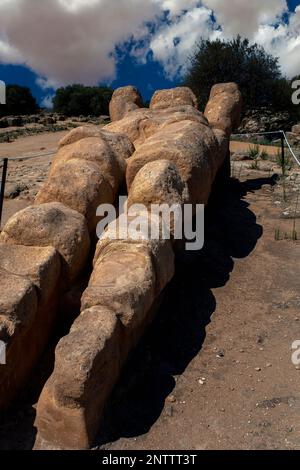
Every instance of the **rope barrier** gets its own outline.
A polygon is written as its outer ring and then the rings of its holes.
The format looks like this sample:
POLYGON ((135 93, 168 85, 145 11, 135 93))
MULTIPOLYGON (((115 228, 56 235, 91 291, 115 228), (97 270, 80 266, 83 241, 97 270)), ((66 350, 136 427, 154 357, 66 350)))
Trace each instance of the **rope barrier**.
POLYGON ((280 134, 284 131, 279 130, 281 131, 264 132, 250 133, 251 132, 247 133, 237 134, 232 134, 232 136, 241 136, 258 135, 267 135, 276 134, 280 134))
POLYGON ((254 133, 250 133, 236 134, 232 134, 232 136, 243 136, 260 135, 264 135, 279 134, 283 135, 289 150, 294 159, 299 166, 300 168, 300 162, 298 158, 295 154, 287 138, 286 133, 282 130, 278 131, 268 132, 254 133))
POLYGON ((284 131, 282 131, 284 137, 290 152, 295 160, 300 167, 300 162, 299 160, 293 151, 291 146, 284 131))
MULTIPOLYGON (((54 155, 57 151, 56 149, 55 151, 54 151, 50 153, 39 154, 31 156, 15 157, 9 157, 8 156, 9 161, 17 161, 28 160, 42 157, 54 155)), ((0 157, 0 160, 4 161, 6 157, 0 157)))

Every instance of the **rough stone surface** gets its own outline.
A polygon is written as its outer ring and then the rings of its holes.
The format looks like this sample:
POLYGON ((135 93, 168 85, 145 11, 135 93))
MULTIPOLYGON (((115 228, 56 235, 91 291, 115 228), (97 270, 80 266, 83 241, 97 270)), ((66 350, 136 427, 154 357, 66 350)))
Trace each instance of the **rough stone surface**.
POLYGON ((82 215, 60 203, 48 203, 35 206, 30 206, 14 215, 6 224, 0 236, 0 241, 8 244, 15 245, 35 246, 39 247, 52 246, 60 253, 64 262, 65 273, 70 280, 74 279, 83 268, 87 259, 89 252, 90 242, 88 230, 86 222, 82 215))
POLYGON ((232 130, 238 127, 240 123, 242 104, 242 97, 237 85, 234 83, 226 83, 222 84, 213 85, 210 95, 204 114, 208 120, 212 128, 222 129, 228 137, 231 134, 232 130))
POLYGON ((150 209, 151 204, 169 204, 167 205, 177 204, 181 205, 189 200, 188 189, 181 179, 175 165, 171 162, 167 160, 160 160, 145 164, 137 174, 131 186, 128 198, 128 207, 134 204, 143 204, 150 209))
POLYGON ((167 159, 174 163, 178 171, 183 182, 187 184, 191 201, 190 202, 194 204, 207 203, 211 188, 212 182, 219 167, 223 161, 219 154, 218 142, 212 130, 208 127, 192 121, 183 121, 168 125, 148 139, 143 145, 142 144, 128 161, 126 178, 129 191, 134 180, 139 170, 146 164, 152 161, 167 159))
POLYGON ((140 140, 144 141, 147 137, 146 135, 142 136, 142 126, 143 122, 147 121, 153 117, 153 113, 149 109, 141 108, 128 113, 125 117, 120 120, 111 123, 105 126, 104 129, 110 132, 115 133, 119 133, 127 135, 130 140, 134 145, 135 147, 139 144, 140 140))
POLYGON ((61 266, 60 257, 57 251, 52 247, 36 247, 16 245, 11 245, 0 243, 0 268, 11 274, 29 279, 36 286, 38 294, 39 301, 45 303, 51 296, 57 284, 59 278, 61 266))
POLYGON ((171 88, 173 89, 160 90, 156 91, 153 96, 150 103, 150 109, 154 110, 158 110, 173 107, 179 105, 189 105, 197 108, 198 106, 197 98, 196 97, 190 88, 186 87, 171 88))
POLYGON ((38 403, 36 425, 39 431, 39 435, 36 447, 46 449, 50 442, 52 449, 80 449, 89 448, 99 425, 99 419, 108 396, 119 375, 121 362, 119 350, 121 341, 120 334, 120 326, 116 316, 110 309, 99 306, 83 311, 74 323, 69 334, 62 339, 56 349, 56 358, 54 371, 44 388, 38 403))
POLYGON ((0 318, 0 339, 5 342, 21 328, 31 324, 36 314, 38 301, 35 288, 32 282, 24 277, 15 275, 2 269, 0 270, 1 278, 0 318))
MULTIPOLYGON (((130 351, 137 343, 153 317, 156 304, 163 290, 174 274, 174 256, 172 241, 161 238, 161 216, 154 216, 154 225, 157 232, 156 240, 149 239, 149 207, 151 203, 164 203, 168 204, 190 202, 194 204, 207 203, 216 174, 222 171, 229 154, 229 136, 232 128, 238 124, 241 101, 239 92, 235 84, 223 84, 214 87, 204 117, 196 108, 196 99, 190 90, 183 88, 158 92, 153 98, 150 109, 140 109, 139 95, 133 87, 127 87, 116 91, 111 104, 111 117, 114 122, 105 128, 105 132, 123 134, 134 144, 136 150, 131 157, 121 156, 126 163, 126 178, 130 197, 125 212, 129 218, 124 223, 124 214, 108 225, 97 245, 92 272, 88 286, 81 299, 82 313, 73 326, 69 335, 62 339, 57 349, 55 368, 42 393, 37 408, 38 448, 89 448, 99 424, 106 400, 130 351), (132 224, 143 229, 138 239, 133 232, 123 233, 132 224), (138 211, 134 204, 143 204, 138 211)), ((100 163, 102 174, 111 176, 110 184, 116 189, 120 181, 119 173, 114 171, 107 156, 109 150, 118 154, 119 150, 112 150, 113 143, 103 138, 91 136, 82 138, 61 148, 53 169, 59 161, 64 163, 75 158, 100 163), (100 139, 102 147, 95 149, 100 139)), ((153 224, 153 214, 150 220, 153 224)))
POLYGON ((198 122, 207 126, 208 126, 208 120, 197 109, 190 105, 171 106, 173 107, 160 109, 155 111, 143 108, 128 113, 124 118, 119 121, 109 124, 104 128, 111 132, 126 134, 133 143, 136 149, 145 142, 148 138, 152 136, 161 129, 168 126, 170 124, 187 120, 198 122))
POLYGON ((59 148, 72 144, 76 142, 85 138, 93 137, 97 137, 105 140, 109 144, 119 157, 126 159, 130 157, 134 151, 134 147, 132 143, 127 136, 128 135, 109 132, 106 128, 101 128, 98 126, 81 126, 77 128, 71 130, 65 137, 60 140, 59 144, 59 148))
POLYGON ((56 170, 57 165, 64 164, 69 161, 75 159, 90 161, 97 164, 102 174, 110 184, 113 191, 114 197, 116 196, 120 182, 122 170, 120 167, 119 161, 114 152, 107 142, 103 139, 96 137, 88 137, 80 140, 72 144, 62 147, 58 152, 53 162, 50 173, 50 177, 56 170))
POLYGON ((123 325, 131 330, 136 329, 143 321, 155 298, 155 287, 156 283, 155 272, 151 257, 147 248, 142 245, 122 244, 117 251, 108 250, 106 254, 101 257, 101 262, 96 262, 88 287, 84 293, 82 299, 82 310, 98 305, 106 306, 114 310, 123 325))
POLYGON ((60 257, 57 251, 50 247, 40 248, 0 244, 0 267, 1 285, 0 308, 0 340, 6 342, 6 364, 0 367, 0 409, 6 408, 16 396, 28 379, 42 352, 46 345, 53 328, 57 313, 58 285, 60 274, 60 257))
POLYGON ((162 228, 160 216, 152 214, 150 219, 149 213, 145 211, 138 211, 132 216, 129 208, 127 216, 127 221, 121 217, 115 222, 110 223, 98 242, 94 258, 94 266, 100 263, 103 257, 112 252, 123 253, 124 251, 134 249, 134 245, 140 249, 142 247, 153 260, 156 276, 156 294, 159 294, 173 277, 175 268, 174 265, 174 255, 171 240, 162 237, 162 228), (130 223, 137 216, 139 225, 148 227, 148 223, 152 223, 153 228, 160 236, 155 238, 150 238, 149 231, 140 233, 140 237, 137 241, 134 235, 129 232, 128 227, 130 223))
POLYGON ((127 86, 125 87, 121 87, 114 91, 109 107, 110 118, 112 122, 117 121, 123 118, 127 113, 143 106, 142 101, 141 95, 135 87, 131 86, 127 86))
POLYGON ((108 203, 112 204, 114 201, 114 195, 110 185, 103 176, 97 164, 90 161, 74 159, 58 165, 56 165, 45 184, 36 197, 35 203, 39 204, 51 202, 60 202, 83 215, 87 219, 88 227, 90 232, 94 231, 96 225, 99 220, 96 216, 97 207, 101 204, 108 203))

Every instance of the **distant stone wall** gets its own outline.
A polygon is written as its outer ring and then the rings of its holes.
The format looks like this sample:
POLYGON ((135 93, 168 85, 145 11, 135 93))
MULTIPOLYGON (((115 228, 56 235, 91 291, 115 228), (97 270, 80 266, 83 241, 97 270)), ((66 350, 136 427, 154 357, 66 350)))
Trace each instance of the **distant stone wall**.
MULTIPOLYGON (((156 92, 148 109, 141 108, 140 94, 131 86, 115 91, 110 107, 113 121, 103 129, 82 127, 69 133, 63 140, 50 172, 48 180, 36 199, 36 205, 14 216, 5 227, 0 240, 9 245, 51 245, 60 255, 61 269, 71 284, 86 262, 89 251, 88 238, 95 231, 95 207, 105 201, 112 202, 118 194, 120 186, 126 181, 128 192, 128 206, 141 202, 146 208, 139 216, 148 218, 147 208, 153 203, 182 204, 206 204, 216 177, 229 155, 229 137, 233 126, 238 125, 241 96, 235 84, 225 84, 214 87, 204 115, 197 110, 197 101, 189 88, 178 88, 156 92)), ((156 312, 158 303, 164 289, 174 274, 174 244, 172 240, 138 240, 120 237, 112 240, 110 224, 97 245, 93 263, 93 270, 88 286, 81 299, 81 313, 74 323, 69 334, 61 339, 56 349, 55 367, 42 392, 37 407, 36 425, 38 430, 36 448, 75 449, 88 448, 95 437, 107 399, 118 379, 129 352, 137 343, 156 312)))

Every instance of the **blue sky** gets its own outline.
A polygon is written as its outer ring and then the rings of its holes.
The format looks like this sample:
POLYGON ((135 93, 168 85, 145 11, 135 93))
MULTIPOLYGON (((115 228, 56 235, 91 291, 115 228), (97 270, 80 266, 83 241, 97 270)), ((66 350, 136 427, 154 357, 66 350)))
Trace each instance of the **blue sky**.
POLYGON ((147 100, 156 89, 170 87, 180 83, 194 45, 201 36, 209 38, 229 38, 239 33, 261 44, 270 52, 279 57, 283 73, 290 77, 300 73, 300 1, 296 0, 229 0, 125 0, 46 0, 0 0, 0 79, 6 82, 29 86, 40 103, 49 104, 56 87, 74 82, 88 84, 106 83, 114 87, 132 84, 138 87, 147 100))

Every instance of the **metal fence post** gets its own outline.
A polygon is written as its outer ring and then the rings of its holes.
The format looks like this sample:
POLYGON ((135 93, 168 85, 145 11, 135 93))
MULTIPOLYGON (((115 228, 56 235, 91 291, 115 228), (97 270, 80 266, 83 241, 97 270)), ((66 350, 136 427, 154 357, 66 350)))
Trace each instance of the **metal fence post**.
POLYGON ((8 162, 8 158, 4 158, 3 161, 2 177, 1 184, 0 203, 0 227, 1 229, 1 225, 2 215, 3 205, 5 189, 6 178, 7 172, 8 162))
POLYGON ((284 139, 284 135, 282 130, 281 133, 281 162, 282 172, 284 176, 285 174, 285 154, 284 139))

